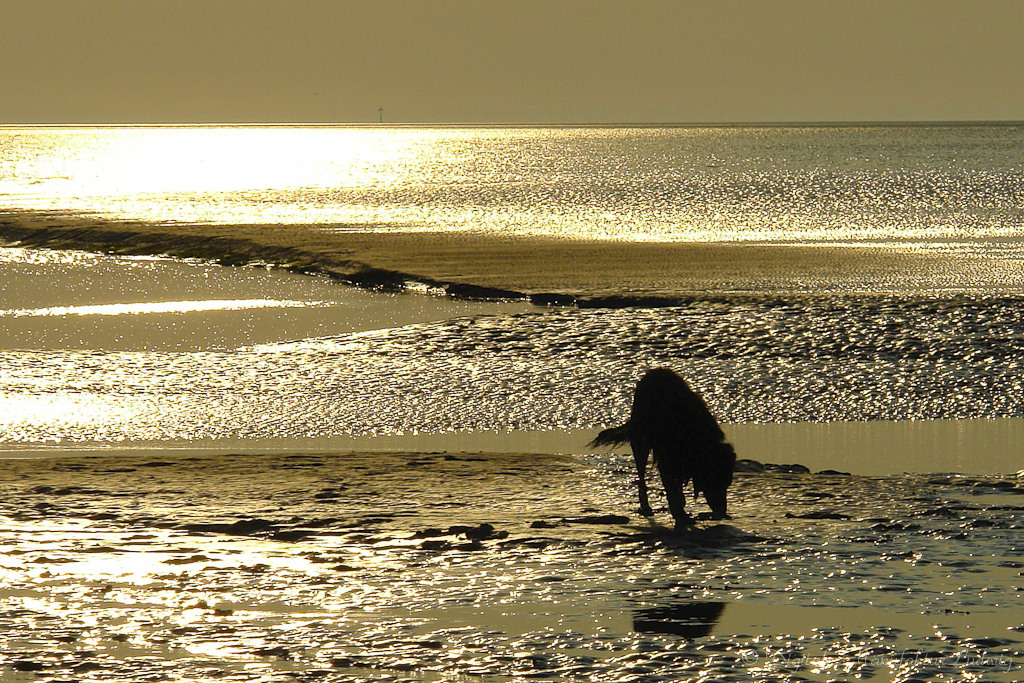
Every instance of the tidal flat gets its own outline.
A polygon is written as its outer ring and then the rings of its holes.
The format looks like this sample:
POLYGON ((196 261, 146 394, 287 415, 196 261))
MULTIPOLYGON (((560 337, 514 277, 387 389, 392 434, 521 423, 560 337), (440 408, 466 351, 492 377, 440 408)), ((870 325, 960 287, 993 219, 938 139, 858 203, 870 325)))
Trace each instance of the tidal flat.
POLYGON ((744 462, 730 493, 730 521, 702 521, 681 533, 668 529, 668 512, 657 504, 653 521, 637 516, 629 456, 453 453, 374 453, 160 456, 24 458, 0 460, 0 641, 4 680, 358 681, 521 680, 673 681, 1018 680, 1024 661, 1024 628, 1019 609, 1024 573, 1020 544, 1024 507, 1022 476, 916 475, 873 477, 744 462))

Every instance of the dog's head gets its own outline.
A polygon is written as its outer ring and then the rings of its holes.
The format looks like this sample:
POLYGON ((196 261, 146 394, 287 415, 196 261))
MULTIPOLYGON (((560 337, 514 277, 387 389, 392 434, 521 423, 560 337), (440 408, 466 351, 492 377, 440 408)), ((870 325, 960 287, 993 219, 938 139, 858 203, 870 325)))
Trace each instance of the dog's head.
POLYGON ((718 442, 713 448, 704 468, 694 479, 695 490, 703 492, 705 498, 712 511, 712 518, 717 519, 723 519, 727 517, 727 503, 726 492, 732 481, 736 459, 736 455, 732 445, 727 442, 718 442))

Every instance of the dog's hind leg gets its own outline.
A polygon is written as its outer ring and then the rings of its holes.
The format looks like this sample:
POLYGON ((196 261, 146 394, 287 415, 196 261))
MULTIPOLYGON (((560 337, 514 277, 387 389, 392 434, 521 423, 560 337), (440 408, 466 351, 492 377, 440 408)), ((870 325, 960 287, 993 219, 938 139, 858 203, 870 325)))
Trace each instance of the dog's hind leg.
POLYGON ((638 480, 639 513, 645 517, 653 517, 653 512, 649 503, 647 483, 646 480, 646 470, 650 447, 643 438, 636 437, 631 439, 631 446, 637 470, 638 480))

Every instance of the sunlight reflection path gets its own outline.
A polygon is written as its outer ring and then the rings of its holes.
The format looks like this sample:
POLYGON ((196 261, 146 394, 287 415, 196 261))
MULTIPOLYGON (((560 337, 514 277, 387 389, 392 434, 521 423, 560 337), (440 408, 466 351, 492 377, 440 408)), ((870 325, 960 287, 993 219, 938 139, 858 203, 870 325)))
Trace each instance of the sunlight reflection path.
POLYGON ((72 316, 102 315, 106 316, 125 315, 140 315, 154 313, 183 313, 213 311, 233 311, 263 308, 291 308, 328 306, 326 302, 262 299, 250 299, 246 300, 219 300, 155 302, 52 307, 46 308, 0 310, 0 316, 22 317, 72 316))

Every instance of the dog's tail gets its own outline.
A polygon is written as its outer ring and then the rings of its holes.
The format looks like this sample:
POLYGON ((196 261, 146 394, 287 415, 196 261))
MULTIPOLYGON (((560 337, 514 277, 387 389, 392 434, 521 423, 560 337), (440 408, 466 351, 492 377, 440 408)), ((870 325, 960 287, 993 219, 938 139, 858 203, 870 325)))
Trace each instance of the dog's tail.
POLYGON ((630 440, 629 427, 629 421, 626 424, 601 431, 588 445, 590 447, 595 447, 620 445, 626 443, 630 440))

